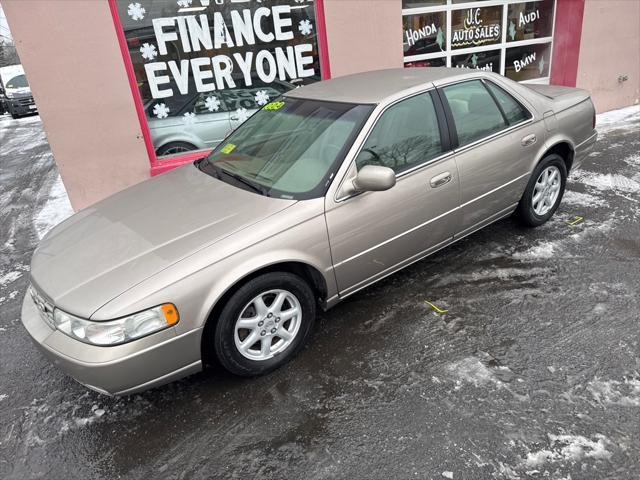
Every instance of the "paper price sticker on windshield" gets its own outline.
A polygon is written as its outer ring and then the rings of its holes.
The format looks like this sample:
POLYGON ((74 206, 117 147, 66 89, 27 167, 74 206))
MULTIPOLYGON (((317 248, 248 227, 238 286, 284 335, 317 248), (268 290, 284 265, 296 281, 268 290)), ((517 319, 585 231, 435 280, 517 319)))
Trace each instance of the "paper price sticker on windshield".
POLYGON ((236 147, 236 145, 234 144, 228 143, 230 144, 225 145, 221 150, 222 153, 227 154, 231 153, 236 147))
POLYGON ((277 110, 281 108, 281 107, 285 105, 285 102, 272 102, 270 103, 269 103, 262 108, 265 110, 277 110))

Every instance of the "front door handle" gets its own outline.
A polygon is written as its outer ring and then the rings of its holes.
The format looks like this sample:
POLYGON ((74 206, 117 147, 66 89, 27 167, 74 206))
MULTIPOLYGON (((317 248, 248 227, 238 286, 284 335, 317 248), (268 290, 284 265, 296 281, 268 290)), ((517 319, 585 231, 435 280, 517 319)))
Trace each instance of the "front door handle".
POLYGON ((526 147, 535 144, 537 140, 537 138, 535 134, 531 134, 522 138, 521 142, 522 146, 526 147))
POLYGON ((449 172, 444 172, 440 174, 435 176, 430 180, 430 184, 432 188, 436 188, 444 185, 450 182, 452 178, 451 173, 449 172))

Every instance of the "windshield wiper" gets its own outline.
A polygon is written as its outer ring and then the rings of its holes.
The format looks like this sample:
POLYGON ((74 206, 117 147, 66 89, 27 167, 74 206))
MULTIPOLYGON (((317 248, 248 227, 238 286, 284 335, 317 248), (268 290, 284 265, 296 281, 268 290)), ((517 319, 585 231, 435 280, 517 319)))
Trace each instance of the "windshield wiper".
POLYGON ((268 197, 269 195, 267 189, 259 186, 241 176, 241 175, 230 172, 218 166, 214 166, 217 172, 221 172, 229 176, 238 182, 250 188, 254 191, 268 197))

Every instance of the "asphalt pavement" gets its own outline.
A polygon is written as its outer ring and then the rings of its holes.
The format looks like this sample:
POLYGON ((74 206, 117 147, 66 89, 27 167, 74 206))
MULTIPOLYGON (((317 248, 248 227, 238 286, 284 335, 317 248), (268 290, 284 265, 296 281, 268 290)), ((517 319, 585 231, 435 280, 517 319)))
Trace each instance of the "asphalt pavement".
POLYGON ((38 116, 15 120, 5 115, 0 120, 0 479, 303 479, 637 479, 640 463, 640 109, 636 107, 599 116, 600 142, 582 169, 572 174, 564 201, 553 219, 541 228, 526 231, 509 218, 493 225, 375 285, 320 316, 310 345, 289 365, 265 377, 239 380, 214 369, 145 393, 123 398, 110 398, 85 389, 45 360, 33 345, 19 319, 22 298, 27 287, 30 256, 43 232, 68 214, 68 205, 38 116))

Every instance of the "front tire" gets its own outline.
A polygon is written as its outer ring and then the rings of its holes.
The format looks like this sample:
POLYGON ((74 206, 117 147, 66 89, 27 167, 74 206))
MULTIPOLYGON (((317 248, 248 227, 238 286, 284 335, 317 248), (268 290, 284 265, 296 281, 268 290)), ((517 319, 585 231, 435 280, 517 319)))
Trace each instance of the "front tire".
POLYGON ((265 374, 278 368, 292 359, 303 347, 308 340, 315 318, 315 302, 313 292, 305 281, 296 275, 284 272, 275 272, 259 276, 247 282, 233 294, 224 307, 217 322, 213 337, 213 346, 216 356, 223 367, 233 374, 248 377, 265 374))
POLYGON ((565 190, 567 177, 567 170, 564 160, 558 154, 552 154, 543 158, 535 169, 516 210, 516 216, 522 224, 528 227, 537 227, 547 222, 553 215, 559 206, 565 190))
POLYGON ((160 147, 156 150, 156 154, 158 157, 162 156, 171 155, 175 155, 192 151, 198 149, 196 146, 187 142, 175 141, 166 144, 160 147))

